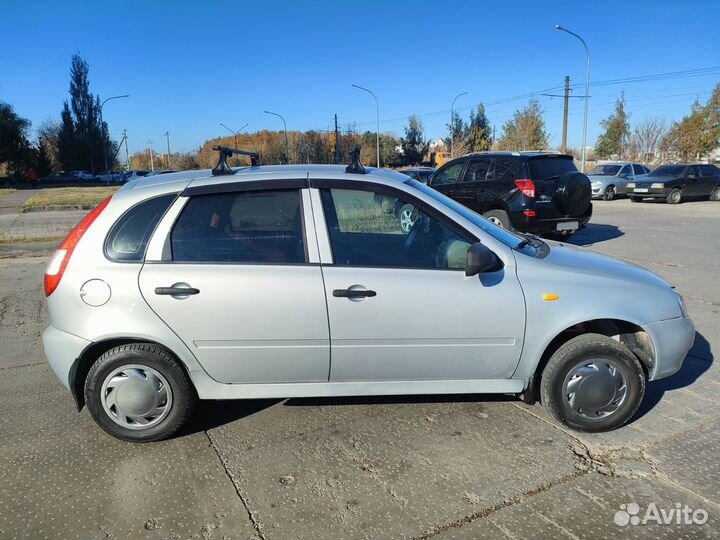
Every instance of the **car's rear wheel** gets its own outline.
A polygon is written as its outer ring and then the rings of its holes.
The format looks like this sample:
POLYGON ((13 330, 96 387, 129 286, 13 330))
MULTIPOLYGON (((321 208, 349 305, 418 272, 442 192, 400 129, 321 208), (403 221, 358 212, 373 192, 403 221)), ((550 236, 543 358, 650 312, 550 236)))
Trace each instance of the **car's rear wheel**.
POLYGON ((645 377, 641 364, 631 351, 619 342, 600 334, 584 334, 569 340, 554 353, 543 370, 540 387, 541 402, 555 420, 575 430, 591 432, 599 432, 611 430, 623 425, 634 415, 641 403, 645 389, 645 377))
POLYGON ((116 438, 133 442, 147 442, 160 440, 170 437, 187 421, 197 401, 196 393, 188 376, 177 360, 164 348, 148 343, 134 343, 115 347, 104 354, 92 365, 85 382, 85 400, 92 417, 101 428, 116 438))
POLYGON ((668 204, 678 204, 682 202, 682 193, 680 189, 675 188, 667 195, 666 200, 668 204))
POLYGON ((616 197, 616 191, 614 186, 608 186, 605 191, 603 196, 604 200, 609 201, 614 200, 616 197))
POLYGON ((409 204, 405 204, 398 210, 398 217, 401 229, 405 233, 409 233, 414 223, 413 216, 415 209, 413 205, 409 204))
POLYGON ((716 186, 714 190, 712 192, 710 196, 710 200, 713 201, 720 201, 720 186, 716 186))
POLYGON ((504 210, 490 210, 483 213, 482 215, 492 223, 498 226, 508 230, 513 229, 508 215, 504 210))
POLYGON ((631 196, 630 198, 631 202, 635 203, 644 201, 642 197, 635 196, 631 196))

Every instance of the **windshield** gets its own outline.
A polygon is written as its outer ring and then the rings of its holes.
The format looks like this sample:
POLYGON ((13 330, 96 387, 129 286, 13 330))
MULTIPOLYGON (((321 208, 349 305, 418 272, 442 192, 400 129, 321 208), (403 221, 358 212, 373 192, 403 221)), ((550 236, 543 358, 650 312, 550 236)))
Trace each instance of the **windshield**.
POLYGON ((409 179, 404 183, 413 187, 456 212, 466 219, 470 221, 499 241, 511 248, 517 248, 521 243, 525 241, 525 238, 493 224, 478 214, 461 204, 428 186, 413 179, 409 179))
POLYGON ((592 169, 588 174, 592 176, 616 176, 620 169, 622 165, 599 165, 592 169))
POLYGON ((686 166, 680 165, 673 165, 671 166, 663 166, 656 169, 650 172, 648 176, 681 176, 686 166))

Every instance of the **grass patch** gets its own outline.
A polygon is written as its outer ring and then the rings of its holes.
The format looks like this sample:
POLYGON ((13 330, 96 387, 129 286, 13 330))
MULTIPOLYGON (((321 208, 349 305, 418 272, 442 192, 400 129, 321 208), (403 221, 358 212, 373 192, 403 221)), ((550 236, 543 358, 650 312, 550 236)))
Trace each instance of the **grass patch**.
POLYGON ((15 189, 7 189, 3 188, 1 189, 0 190, 0 197, 7 195, 16 191, 15 189))
POLYGON ((49 188, 43 189, 24 203, 23 208, 48 206, 55 205, 96 205, 110 196, 120 188, 116 186, 105 186, 101 187, 81 187, 49 188))

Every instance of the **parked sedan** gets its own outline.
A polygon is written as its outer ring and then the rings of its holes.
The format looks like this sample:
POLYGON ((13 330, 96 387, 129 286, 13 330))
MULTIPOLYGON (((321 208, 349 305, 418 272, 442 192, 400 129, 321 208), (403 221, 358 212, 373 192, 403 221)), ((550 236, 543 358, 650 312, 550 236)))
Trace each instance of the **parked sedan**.
POLYGON ((117 170, 111 170, 109 171, 104 171, 96 176, 95 179, 108 183, 121 183, 124 176, 124 172, 117 170))
POLYGON ((67 174, 73 179, 77 181, 91 181, 97 179, 91 172, 82 170, 74 170, 76 171, 71 171, 67 174))
POLYGON ((651 170, 647 167, 639 163, 619 162, 612 162, 599 165, 592 169, 588 174, 591 184, 593 199, 613 200, 619 195, 625 195, 627 183, 632 182, 647 175, 651 170))
POLYGON ((633 202, 640 202, 645 198, 664 199, 670 204, 677 204, 688 199, 709 197, 713 201, 720 201, 720 169, 714 165, 702 164, 678 164, 659 167, 643 178, 627 184, 627 192, 633 202))

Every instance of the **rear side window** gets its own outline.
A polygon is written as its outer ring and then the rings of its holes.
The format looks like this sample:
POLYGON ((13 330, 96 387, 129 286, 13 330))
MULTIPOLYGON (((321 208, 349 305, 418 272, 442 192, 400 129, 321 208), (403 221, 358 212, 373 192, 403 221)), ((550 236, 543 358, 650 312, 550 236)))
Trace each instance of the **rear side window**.
POLYGON ((165 212, 176 198, 176 194, 171 194, 150 199, 138 204, 125 213, 113 226, 106 240, 105 251, 108 258, 115 261, 130 262, 138 262, 144 259, 146 246, 158 222, 165 212))
POLYGON ((528 160, 527 164, 529 169, 530 179, 537 181, 559 177, 567 172, 577 172, 573 159, 557 158, 540 158, 528 160))
POLYGON ((701 165, 700 167, 701 175, 705 177, 709 177, 718 174, 718 169, 711 165, 701 165))
POLYGON ((489 173, 487 177, 487 181, 499 181, 497 182, 513 181, 519 178, 519 162, 516 160, 499 158, 495 160, 495 166, 489 173))
POLYGON ((216 263, 302 263, 306 261, 301 199, 297 189, 213 194, 193 197, 186 205, 174 226, 171 235, 172 256, 174 261, 216 263))

